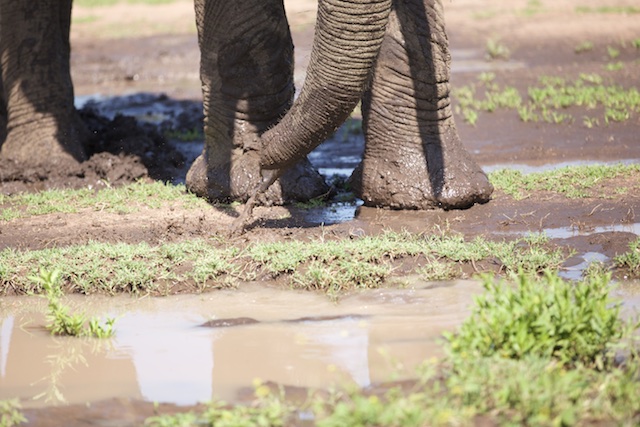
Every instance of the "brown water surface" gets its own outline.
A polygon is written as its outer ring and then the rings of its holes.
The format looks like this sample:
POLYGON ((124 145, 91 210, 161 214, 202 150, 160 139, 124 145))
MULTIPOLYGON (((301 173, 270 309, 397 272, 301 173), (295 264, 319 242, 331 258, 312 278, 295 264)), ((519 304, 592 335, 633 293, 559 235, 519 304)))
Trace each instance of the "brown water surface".
POLYGON ((105 297, 70 297, 67 301, 74 311, 85 311, 91 315, 118 317, 115 337, 109 340, 53 337, 44 329, 46 301, 28 296, 0 299, 0 399, 19 397, 25 407, 94 402, 115 397, 181 404, 192 404, 217 398, 233 401, 257 379, 291 386, 321 388, 347 383, 365 386, 389 380, 414 377, 414 367, 426 359, 441 355, 440 339, 442 331, 454 329, 468 314, 472 296, 481 291, 481 285, 472 281, 444 282, 433 284, 403 278, 408 288, 366 291, 347 297, 336 303, 319 294, 277 289, 263 285, 247 284, 236 290, 161 298, 105 297), (205 322, 222 319, 218 327, 204 327, 205 322))

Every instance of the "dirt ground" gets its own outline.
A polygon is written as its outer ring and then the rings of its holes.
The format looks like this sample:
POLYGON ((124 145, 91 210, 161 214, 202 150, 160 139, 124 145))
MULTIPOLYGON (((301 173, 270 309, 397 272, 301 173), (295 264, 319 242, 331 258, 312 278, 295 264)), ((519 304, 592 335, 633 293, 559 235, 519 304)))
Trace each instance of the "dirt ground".
MULTIPOLYGON (((604 2, 573 0, 557 5, 545 2, 513 1, 506 7, 499 1, 458 0, 444 3, 453 58, 453 87, 475 82, 480 71, 494 71, 497 83, 517 86, 523 93, 541 74, 574 78, 585 72, 599 73, 625 87, 638 87, 640 80, 640 50, 630 42, 640 37, 640 14, 576 12, 577 8, 602 7, 604 2), (507 61, 486 61, 486 43, 489 38, 502 41, 511 52, 507 61), (617 71, 605 71, 608 46, 618 46, 624 67, 617 71), (587 53, 575 54, 575 45, 590 40, 595 47, 587 53)), ((76 94, 80 99, 98 94, 105 97, 141 93, 154 97, 166 109, 176 108, 171 127, 179 131, 188 131, 201 124, 198 66, 199 54, 193 19, 193 6, 189 0, 180 0, 165 5, 123 4, 106 7, 74 8, 72 67, 76 94)), ((481 113, 474 127, 456 118, 463 141, 485 169, 506 166, 537 168, 555 164, 601 161, 640 161, 639 118, 637 114, 625 122, 586 128, 580 119, 571 124, 523 123, 514 112, 481 113)), ((332 226, 338 234, 352 230, 407 227, 420 232, 445 225, 466 234, 488 234, 567 227, 583 230, 637 223, 640 191, 631 191, 627 196, 605 200, 580 199, 567 204, 565 199, 537 193, 520 202, 497 192, 490 203, 464 211, 402 213, 360 207, 355 220, 332 226)), ((145 177, 164 180, 181 180, 189 161, 165 142, 162 126, 137 127, 132 119, 119 118, 112 121, 87 113, 85 117, 97 136, 89 152, 96 154, 73 175, 41 181, 41 171, 29 171, 25 180, 11 180, 11 174, 5 169, 0 189, 4 194, 60 186, 91 186, 98 189, 106 181, 117 185, 145 177)), ((112 220, 100 212, 84 212, 76 217, 55 215, 22 219, 0 224, 0 247, 38 247, 85 242, 92 239, 122 241, 166 241, 204 233, 214 234, 234 219, 226 213, 214 209, 204 212, 155 211, 112 220)), ((259 209, 262 218, 245 239, 263 239, 299 233, 307 236, 316 232, 320 219, 294 213, 288 220, 273 220, 285 217, 290 208, 259 209)), ((296 81, 301 84, 311 48, 316 2, 311 0, 290 0, 286 2, 296 47, 296 81)), ((362 149, 360 140, 346 145, 334 141, 317 157, 319 167, 335 167, 347 149, 350 155, 362 149)), ((626 246, 630 233, 610 232, 614 249, 579 247, 577 252, 602 251, 608 256, 626 246)), ((606 5, 620 7, 635 3, 610 0, 606 5)), ((637 190, 640 185, 633 182, 623 184, 637 190)), ((581 117, 581 111, 572 111, 575 117, 581 117)))
MULTIPOLYGON (((512 85, 524 91, 542 75, 576 78, 581 72, 597 73, 627 88, 640 86, 640 49, 633 46, 632 41, 640 38, 640 14, 592 12, 601 6, 638 6, 634 0, 568 0, 561 2, 514 0, 507 3, 500 0, 444 0, 453 58, 453 87, 475 82, 480 71, 494 71, 497 83, 512 85), (507 61, 486 61, 485 56, 487 39, 501 40, 511 52, 507 61), (606 71, 608 45, 618 47, 623 68, 617 71, 606 71), (576 45, 590 40, 595 48, 585 53, 575 54, 576 45), (576 8, 593 8, 579 14, 576 8)), ((520 202, 498 191, 489 203, 462 211, 402 212, 358 207, 355 218, 321 227, 325 217, 290 207, 258 208, 256 224, 241 239, 245 241, 307 238, 329 233, 339 237, 390 229, 424 232, 446 228, 470 236, 478 235, 498 239, 528 231, 548 231, 554 243, 575 250, 576 256, 565 267, 581 263, 587 253, 600 253, 610 258, 627 250, 628 243, 637 238, 640 212, 640 182, 617 180, 596 191, 614 194, 617 187, 629 188, 627 195, 605 198, 568 199, 548 193, 534 193, 520 202)), ((160 99, 167 105, 181 104, 182 114, 174 128, 185 131, 199 125, 200 90, 198 72, 199 55, 193 19, 193 6, 189 0, 178 0, 167 5, 119 4, 103 8, 75 8, 72 41, 73 78, 78 98, 99 94, 106 97, 136 93, 165 94, 160 99)), ((625 122, 586 128, 580 119, 570 124, 523 123, 514 112, 481 113, 475 127, 456 117, 462 139, 484 168, 527 166, 532 171, 558 164, 622 161, 640 164, 640 117, 637 113, 625 122)), ((196 236, 224 234, 235 217, 227 209, 185 210, 173 207, 121 215, 92 210, 76 214, 53 214, 0 222, 0 250, 6 247, 32 249, 97 241, 166 243, 196 236)), ((90 115, 90 122, 102 137, 92 159, 75 176, 43 181, 35 170, 25 182, 10 180, 7 171, 1 171, 0 191, 5 194, 62 185, 100 187, 106 179, 117 185, 142 178, 181 180, 187 158, 170 148, 162 136, 163 130, 148 126, 141 129, 127 119, 108 120, 90 115)), ((296 79, 298 86, 303 80, 312 41, 316 2, 311 0, 287 0, 296 50, 296 79)), ((336 143, 323 150, 320 167, 330 167, 342 149, 359 151, 363 147, 336 143)), ((109 412, 138 405, 125 401, 95 409, 109 412)), ((50 425, 32 409, 36 425, 50 425)), ((580 118, 587 110, 573 109, 571 114, 580 118)), ((54 416, 59 421, 73 412, 54 416)), ((92 424, 93 417, 87 417, 87 425, 92 424)))

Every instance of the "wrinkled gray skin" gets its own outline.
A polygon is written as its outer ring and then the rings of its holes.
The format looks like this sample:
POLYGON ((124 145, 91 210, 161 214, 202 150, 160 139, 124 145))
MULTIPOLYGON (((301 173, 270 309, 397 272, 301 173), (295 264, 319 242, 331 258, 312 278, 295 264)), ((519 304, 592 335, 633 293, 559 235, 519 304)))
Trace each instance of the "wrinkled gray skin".
MULTIPOLYGON (((267 201, 280 202, 286 199, 304 199, 326 190, 317 174, 308 165, 305 156, 335 130, 346 119, 358 101, 362 98, 366 146, 363 160, 350 180, 367 205, 401 208, 463 208, 489 199, 492 189, 487 178, 460 143, 449 104, 449 52, 439 0, 320 0, 316 36, 305 84, 297 100, 293 102, 293 49, 282 0, 195 0, 199 45, 202 53, 201 73, 205 114, 205 149, 188 172, 187 185, 193 192, 211 199, 246 199, 260 180, 260 170, 287 170, 267 194, 267 201)), ((0 0, 0 44, 3 61, 2 77, 8 108, 8 134, 1 156, 32 161, 34 152, 49 152, 42 159, 83 160, 83 154, 76 141, 83 136, 72 106, 73 93, 68 76, 68 0, 0 0), (2 30, 26 20, 34 21, 40 11, 50 18, 25 27, 21 34, 2 30), (28 137, 36 130, 32 124, 46 119, 55 124, 34 142, 28 137), (45 41, 36 35, 50 31, 56 32, 45 41), (45 60, 37 60, 40 44, 46 52, 45 60), (52 82, 64 89, 50 95, 52 82), (17 107, 18 101, 29 103, 29 108, 17 107), (28 95, 29 91, 47 94, 41 97, 28 95), (53 115, 51 101, 61 108, 53 115), (18 119, 23 116, 31 118, 24 123, 18 119), (37 71, 40 65, 49 73, 37 71), (22 144, 11 142, 22 137, 22 144), (27 145, 26 151, 15 148, 27 145)))
POLYGON ((1 59, 0 98, 0 157, 23 163, 27 167, 43 166, 47 168, 72 165, 86 158, 81 142, 89 133, 79 119, 73 103, 74 99, 69 67, 69 34, 71 15, 71 0, 28 1, 24 0, 1 0, 0 5, 0 55, 1 59))

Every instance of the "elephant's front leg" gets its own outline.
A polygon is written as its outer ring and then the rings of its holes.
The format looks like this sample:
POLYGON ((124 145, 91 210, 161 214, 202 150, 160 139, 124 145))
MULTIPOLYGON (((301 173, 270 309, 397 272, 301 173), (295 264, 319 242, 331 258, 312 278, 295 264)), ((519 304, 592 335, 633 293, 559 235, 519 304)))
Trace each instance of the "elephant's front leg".
POLYGON ((1 148, 0 157, 18 162, 25 167, 59 167, 63 164, 74 166, 85 158, 83 143, 90 135, 74 109, 74 96, 70 73, 70 54, 69 35, 71 19, 71 0, 0 0, 0 43, 2 83, 3 96, 0 97, 7 108, 1 107, 0 115, 6 114, 6 138, 1 148))
MULTIPOLYGON (((246 200, 260 180, 260 135, 278 122, 291 106, 294 94, 293 75, 293 46, 282 0, 196 0, 196 16, 201 56, 201 74, 205 120, 205 146, 202 154, 193 164, 187 176, 187 187, 195 193, 213 200, 246 200)), ((278 204, 293 200, 306 200, 328 191, 325 182, 305 158, 283 176, 266 194, 268 202, 278 204)))
POLYGON ((455 125, 450 104, 450 87, 449 80, 450 56, 444 27, 443 10, 439 0, 394 0, 392 12, 369 90, 363 101, 364 128, 366 144, 363 160, 352 176, 352 182, 366 205, 406 209, 463 208, 489 200, 493 189, 486 176, 461 143, 455 125))

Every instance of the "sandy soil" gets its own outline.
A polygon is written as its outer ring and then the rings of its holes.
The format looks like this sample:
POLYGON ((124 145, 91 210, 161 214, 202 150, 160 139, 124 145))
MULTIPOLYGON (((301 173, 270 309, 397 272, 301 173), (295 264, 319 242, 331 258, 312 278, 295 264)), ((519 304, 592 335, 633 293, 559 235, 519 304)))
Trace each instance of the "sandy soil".
MULTIPOLYGON (((457 0, 444 2, 453 56, 453 85, 458 86, 475 81, 480 71, 494 71, 497 83, 513 85, 523 90, 543 74, 574 78, 585 72, 596 72, 626 87, 640 87, 640 51, 630 41, 640 38, 640 14, 576 12, 577 7, 638 6, 634 0, 568 0, 561 2, 515 0, 506 3, 499 0, 457 0), (484 59, 487 39, 499 39, 512 51, 508 61, 488 62, 484 59), (606 71, 607 46, 616 46, 622 52, 616 60, 625 63, 620 71, 606 71), (590 52, 575 54, 575 45, 590 40, 595 46, 590 52)), ((548 193, 534 193, 520 202, 498 191, 489 203, 463 211, 402 212, 359 207, 355 219, 320 228, 324 217, 292 208, 258 208, 258 220, 241 241, 308 238, 329 233, 342 238, 357 232, 374 233, 384 229, 408 229, 419 233, 446 228, 469 236, 480 235, 498 239, 529 231, 552 231, 553 243, 577 252, 568 268, 583 261, 582 255, 593 251, 610 257, 627 250, 628 243, 637 237, 640 211, 640 183, 621 179, 597 188, 596 194, 615 194, 615 188, 625 187, 631 190, 624 196, 570 200, 548 193)), ((193 20, 193 8, 190 0, 181 0, 162 6, 120 4, 110 7, 74 10, 72 67, 77 96, 100 94, 107 96, 144 92, 166 94, 169 100, 201 101, 198 72, 199 55, 193 20)), ((578 120, 571 124, 522 123, 514 112, 481 113, 477 125, 471 126, 458 117, 459 131, 468 148, 484 167, 524 165, 532 167, 576 162, 627 161, 640 163, 640 118, 636 113, 629 121, 587 128, 578 120)), ((94 210, 68 215, 45 215, 0 223, 0 249, 9 247, 34 249, 96 240, 114 242, 164 242, 224 233, 236 215, 224 209, 183 210, 174 206, 166 209, 146 210, 122 216, 94 210)), ((185 159, 170 158, 164 172, 132 150, 125 154, 106 155, 103 163, 96 157, 93 171, 72 185, 97 184, 120 161, 134 172, 119 173, 114 181, 121 183, 147 176, 163 179, 175 176, 185 159)), ((315 1, 287 0, 296 47, 296 81, 301 84, 312 41, 315 1)), ((137 410, 135 404, 117 401, 108 410, 126 407, 123 426, 150 409, 137 410)), ((155 143, 154 129, 143 130, 152 150, 167 149, 164 143, 155 143)), ((27 187, 11 182, 0 183, 0 191, 7 194, 27 187)), ((45 188, 57 182, 41 182, 34 176, 29 189, 45 188)), ((35 409, 33 425, 52 425, 35 409)), ((56 410, 53 414, 60 421, 73 413, 56 410)), ((580 118, 585 111, 576 110, 571 113, 580 118)), ((331 164, 331 156, 324 163, 331 164)))

